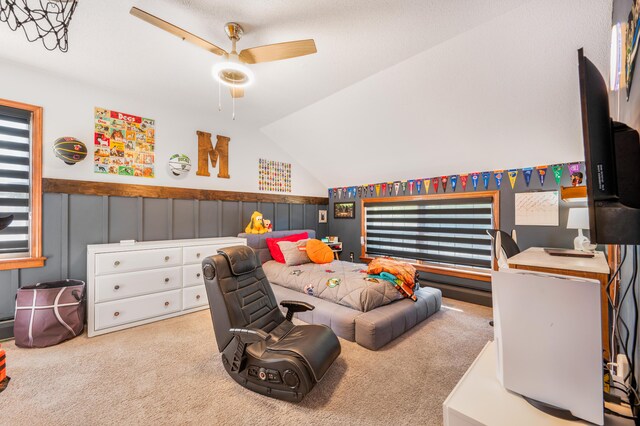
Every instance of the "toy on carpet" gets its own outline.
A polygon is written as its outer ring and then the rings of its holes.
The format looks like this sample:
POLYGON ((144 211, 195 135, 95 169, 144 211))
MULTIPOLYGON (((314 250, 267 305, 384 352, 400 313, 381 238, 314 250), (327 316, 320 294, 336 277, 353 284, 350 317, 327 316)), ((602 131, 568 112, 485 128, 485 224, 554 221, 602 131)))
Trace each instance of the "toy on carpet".
POLYGON ((271 232, 270 225, 271 227, 271 222, 267 220, 267 227, 265 224, 265 220, 260 212, 254 211, 251 217, 250 222, 245 229, 245 233, 254 234, 262 234, 266 233, 271 232))

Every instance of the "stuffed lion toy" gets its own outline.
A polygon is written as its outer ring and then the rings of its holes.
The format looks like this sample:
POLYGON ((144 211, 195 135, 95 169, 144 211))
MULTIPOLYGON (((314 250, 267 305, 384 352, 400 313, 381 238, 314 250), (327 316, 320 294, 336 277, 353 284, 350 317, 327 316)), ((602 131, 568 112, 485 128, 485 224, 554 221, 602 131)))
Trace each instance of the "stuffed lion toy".
POLYGON ((268 228, 266 227, 264 221, 263 216, 259 211, 254 211, 251 217, 251 221, 250 222, 245 229, 245 233, 254 234, 263 234, 269 232, 268 228))

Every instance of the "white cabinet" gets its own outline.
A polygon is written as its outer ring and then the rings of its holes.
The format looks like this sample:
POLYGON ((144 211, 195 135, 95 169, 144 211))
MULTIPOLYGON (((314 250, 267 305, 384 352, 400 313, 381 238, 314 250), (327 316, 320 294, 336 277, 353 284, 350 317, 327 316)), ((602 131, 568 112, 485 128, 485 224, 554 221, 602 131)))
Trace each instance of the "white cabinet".
POLYGON ((217 238, 147 242, 136 243, 132 245, 113 244, 89 245, 87 252, 87 283, 88 333, 90 337, 188 313, 209 307, 202 274, 201 263, 206 257, 216 254, 219 249, 237 245, 247 245, 244 238, 225 237, 217 238))

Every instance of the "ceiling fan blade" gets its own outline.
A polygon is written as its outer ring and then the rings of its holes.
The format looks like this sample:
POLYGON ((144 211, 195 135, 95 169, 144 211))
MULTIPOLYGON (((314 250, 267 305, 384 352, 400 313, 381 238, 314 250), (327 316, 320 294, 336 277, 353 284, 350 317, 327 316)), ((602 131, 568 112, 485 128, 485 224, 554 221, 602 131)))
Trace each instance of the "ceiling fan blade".
POLYGON ((214 54, 222 56, 227 54, 227 52, 221 48, 187 31, 164 20, 135 7, 131 7, 130 14, 142 20, 168 32, 182 39, 200 47, 214 54))
POLYGON ((249 64, 259 63, 287 59, 316 53, 317 51, 313 38, 306 40, 302 40, 267 45, 245 49, 240 52, 239 56, 242 61, 249 64))
POLYGON ((244 90, 245 89, 241 88, 230 87, 231 96, 234 98, 240 98, 244 97, 244 90))

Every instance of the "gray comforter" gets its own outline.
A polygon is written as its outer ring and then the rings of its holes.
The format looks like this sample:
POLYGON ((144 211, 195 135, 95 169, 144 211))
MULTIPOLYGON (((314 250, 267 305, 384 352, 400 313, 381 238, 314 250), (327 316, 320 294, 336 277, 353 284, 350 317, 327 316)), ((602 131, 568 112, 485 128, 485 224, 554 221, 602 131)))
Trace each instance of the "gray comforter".
POLYGON ((366 265, 334 260, 331 264, 319 264, 311 263, 294 266, 288 266, 272 260, 263 264, 264 272, 271 283, 308 294, 361 311, 366 312, 378 307, 402 298, 402 296, 391 283, 385 281, 375 282, 366 281, 366 265), (337 277, 341 282, 333 288, 327 285, 328 281, 337 277))

